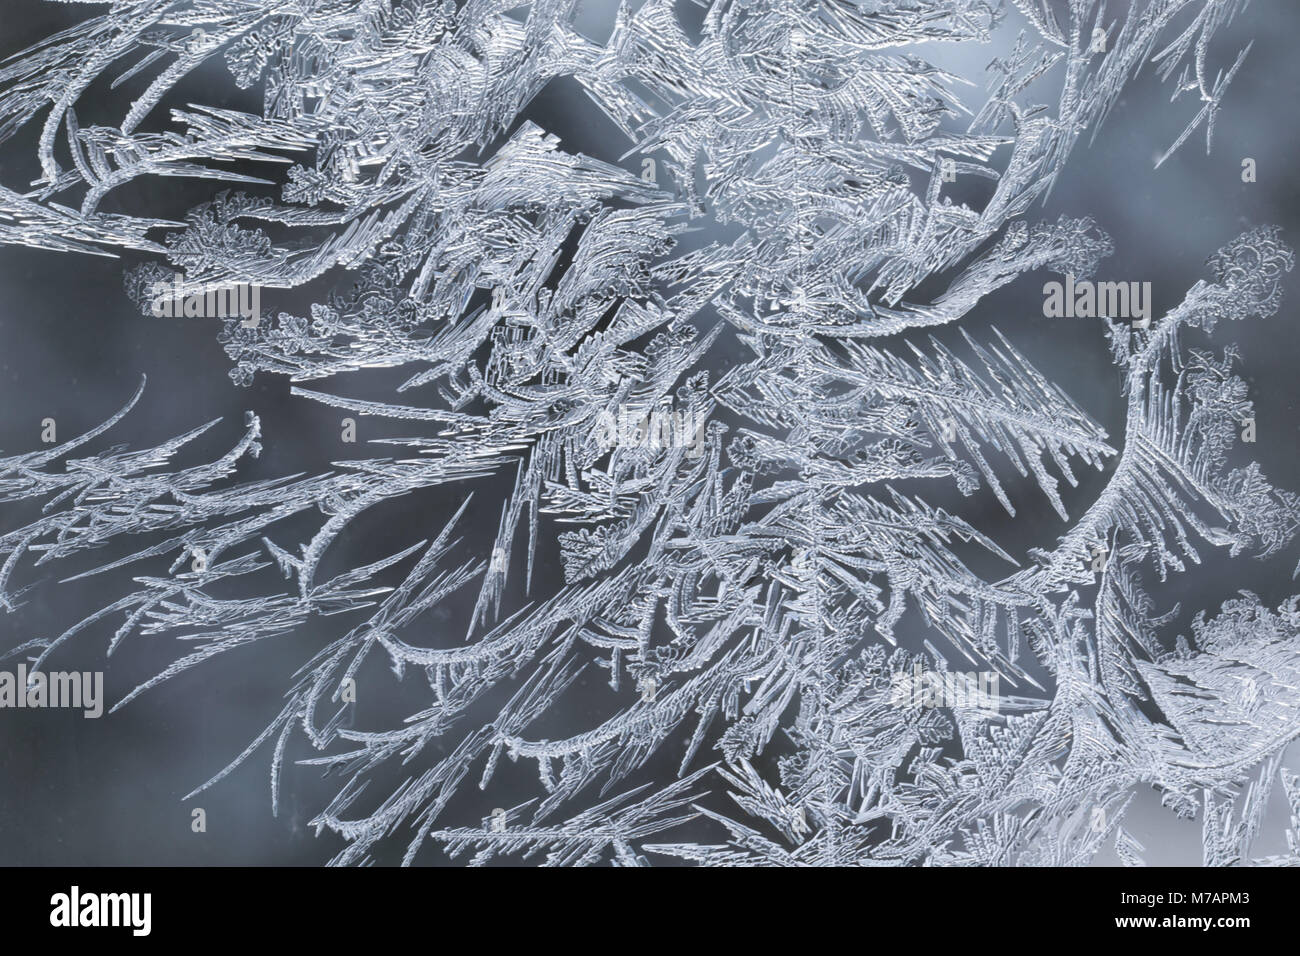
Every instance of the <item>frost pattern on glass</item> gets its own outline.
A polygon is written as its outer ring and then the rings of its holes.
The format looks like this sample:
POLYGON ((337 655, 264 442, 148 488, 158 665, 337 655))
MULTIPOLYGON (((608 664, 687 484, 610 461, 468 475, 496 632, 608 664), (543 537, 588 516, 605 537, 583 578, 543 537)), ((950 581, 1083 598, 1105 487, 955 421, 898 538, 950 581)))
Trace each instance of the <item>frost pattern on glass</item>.
MULTIPOLYGON (((72 253, 146 253, 125 286, 147 312, 154 282, 292 289, 343 272, 337 291, 302 314, 223 323, 233 382, 289 375, 296 395, 364 421, 396 419, 412 431, 318 474, 249 481, 239 471, 275 429, 250 413, 239 436, 213 421, 147 451, 95 447, 148 390, 75 441, 0 460, 0 501, 41 501, 41 516, 0 537, 0 602, 10 611, 24 599, 28 569, 103 550, 105 568, 133 567, 136 589, 67 629, 15 649, 38 665, 97 629, 181 651, 113 709, 222 652, 295 634, 323 635, 263 733, 200 791, 260 750, 269 751, 271 807, 278 808, 291 747, 304 740, 343 782, 313 823, 347 841, 334 863, 367 864, 381 844, 398 840, 405 861, 647 864, 677 858, 712 865, 1083 864, 1108 843, 1125 863, 1141 865, 1144 849, 1122 826, 1135 787, 1155 786, 1173 812, 1203 817, 1206 864, 1248 862, 1270 789, 1280 782, 1293 811, 1288 855, 1254 862, 1300 865, 1300 787, 1280 755, 1300 731, 1300 596, 1271 610, 1250 593, 1205 611, 1188 636, 1170 635, 1157 587, 1210 549, 1267 555, 1289 546, 1300 523, 1300 500, 1229 458, 1253 406, 1215 327, 1274 315, 1294 255, 1271 226, 1252 229, 1212 255, 1207 276, 1147 328, 1103 318, 1128 411, 1120 442, 999 334, 952 351, 924 330, 960 321, 987 295, 1027 274, 1089 277, 1112 244, 1090 219, 1033 220, 1079 137, 1094 134, 1140 67, 1154 68, 1190 106, 1186 133, 1207 138, 1245 50, 1216 65, 1212 37, 1244 0, 898 0, 719 0, 689 30, 677 0, 621 6, 607 43, 581 34, 576 1, 141 0, 119 4, 0 64, 0 140, 35 128, 41 179, 21 192, 0 186, 0 241, 72 253), (1010 515, 1027 487, 1067 518, 1061 491, 1081 469, 1110 470, 1109 482, 1052 548, 1013 557, 965 518, 927 502, 926 487, 989 488, 1010 515), (394 529, 387 558, 339 573, 320 573, 331 546, 368 509, 431 488, 459 505, 445 526, 394 529), (557 77, 575 83, 626 139, 622 166, 572 152, 521 113, 557 77), (109 193, 137 179, 172 175, 234 183, 179 221, 102 211, 109 193), (424 704, 396 727, 352 727, 344 691, 377 656, 403 688, 422 683, 424 704), (933 707, 896 693, 911 675, 955 670, 996 674, 996 707, 933 707), (194 103, 162 115, 161 100, 190 73, 216 63, 238 89, 261 91, 260 115, 194 103), (956 77, 924 59, 935 44, 981 46, 1014 21, 1025 28, 983 76, 956 77), (92 83, 155 76, 114 127, 81 124, 75 107, 92 83), (410 370, 391 400, 349 395, 346 374, 366 367, 410 370), (490 798, 504 758, 531 773, 533 798, 503 808, 490 798), (226 433, 233 445, 205 466, 174 465, 185 446, 226 433), (950 183, 973 176, 992 184, 982 210, 952 200, 950 183), (564 585, 542 594, 532 581, 540 561, 562 564, 564 585), (436 609, 467 594, 464 619, 433 624, 436 609), (976 550, 1005 563, 1000 576, 973 571, 976 550), (725 343, 743 357, 725 370, 709 359, 725 343), (250 183, 278 185, 279 201, 238 191, 250 183), (482 547, 466 536, 485 521, 497 530, 482 547), (491 505, 493 477, 514 485, 491 505)), ((357 694, 389 693, 371 674, 357 694)))

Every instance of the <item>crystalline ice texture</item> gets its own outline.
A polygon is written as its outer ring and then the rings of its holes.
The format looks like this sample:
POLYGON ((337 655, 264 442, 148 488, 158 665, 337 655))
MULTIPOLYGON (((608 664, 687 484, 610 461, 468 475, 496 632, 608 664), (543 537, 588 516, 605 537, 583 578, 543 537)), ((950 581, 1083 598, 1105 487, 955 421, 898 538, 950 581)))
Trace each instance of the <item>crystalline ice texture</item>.
POLYGON ((1288 545, 1300 521, 1296 498, 1226 459, 1252 407, 1227 355, 1183 345, 1225 321, 1269 316, 1294 257, 1273 228, 1254 229, 1223 248, 1181 304, 1143 328, 1102 318, 1129 407, 1122 447, 999 333, 954 352, 920 330, 961 321, 984 297, 1031 271, 1086 278, 1112 246, 1091 220, 1032 220, 1079 137, 1094 132, 1143 63, 1201 101, 1184 138, 1213 121, 1245 51, 1216 73, 1209 40, 1245 3, 1228 0, 1012 0, 715 1, 691 28, 679 0, 620 6, 606 42, 584 36, 573 0, 125 2, 0 65, 0 139, 37 129, 40 181, 0 192, 0 242, 91 254, 126 248, 153 257, 126 285, 144 310, 161 283, 178 292, 242 283, 273 293, 346 271, 346 293, 251 324, 229 317, 221 334, 236 383, 288 375, 297 396, 412 428, 401 454, 343 460, 328 473, 250 481, 239 470, 277 425, 249 416, 243 438, 208 466, 176 467, 172 458, 215 422, 148 451, 92 450, 142 393, 90 434, 0 463, 0 501, 40 500, 41 516, 0 538, 0 603, 13 610, 27 568, 93 549, 135 569, 137 589, 64 631, 19 648, 38 662, 95 628, 125 639, 186 636, 182 652, 118 705, 225 650, 298 632, 325 635, 263 734, 209 785, 265 745, 277 805, 290 738, 302 737, 345 782, 314 822, 348 841, 334 863, 363 863, 396 840, 403 859, 638 864, 679 858, 706 864, 1079 864, 1109 843, 1126 864, 1143 858, 1121 820, 1135 787, 1156 786, 1176 812, 1204 814, 1206 863, 1246 861, 1275 777, 1300 818, 1300 790, 1279 759, 1300 730, 1297 598, 1272 611, 1247 594, 1173 644, 1151 591, 1206 548, 1269 554, 1288 545), (964 518, 926 502, 924 487, 988 488, 1015 515, 1011 475, 1029 476, 1064 519, 1060 484, 1085 467, 1109 471, 1109 481, 1053 549, 1014 557, 964 518), (459 505, 445 526, 395 529, 388 558, 329 577, 322 562, 341 533, 370 508, 432 488, 459 505), (105 196, 133 179, 164 175, 278 186, 279 197, 222 191, 179 221, 102 212, 105 196), (580 87, 595 118, 619 130, 621 165, 578 153, 523 113, 557 79, 580 87), (386 658, 396 685, 422 687, 423 704, 393 727, 352 727, 345 688, 386 695, 358 672, 371 656, 386 658), (159 104, 188 73, 223 62, 231 84, 263 95, 262 112, 159 104), (938 45, 983 46, 1009 31, 981 104, 962 102, 974 87, 921 58, 938 45), (971 671, 997 676, 995 707, 939 706, 894 688, 922 672, 930 689, 971 671), (153 78, 113 127, 80 125, 75 107, 94 81, 153 78), (396 401, 346 397, 347 372, 374 367, 410 370, 396 401), (492 794, 503 756, 536 772, 531 797, 504 807, 492 794), (991 184, 982 210, 952 200, 952 185, 975 176, 991 184), (1000 578, 970 568, 979 550, 1010 562, 1000 578), (910 619, 934 639, 905 647, 898 630, 910 619), (1221 794, 1253 778, 1238 812, 1221 794), (560 584, 539 584, 541 563, 562 567, 560 584), (454 799, 480 786, 479 812, 454 799), (450 628, 433 613, 466 608, 450 628))

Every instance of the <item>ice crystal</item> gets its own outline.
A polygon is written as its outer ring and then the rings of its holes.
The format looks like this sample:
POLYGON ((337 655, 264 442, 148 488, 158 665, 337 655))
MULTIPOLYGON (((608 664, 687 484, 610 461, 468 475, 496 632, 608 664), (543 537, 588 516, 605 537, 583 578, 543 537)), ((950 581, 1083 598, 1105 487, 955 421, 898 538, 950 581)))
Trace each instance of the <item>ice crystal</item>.
POLYGON ((103 570, 132 567, 135 589, 63 631, 16 647, 38 664, 110 621, 113 640, 176 638, 183 652, 115 706, 229 649, 309 633, 319 645, 261 735, 206 787, 267 745, 274 809, 297 735, 345 780, 314 823, 346 841, 335 863, 368 863, 392 840, 405 862, 515 860, 632 865, 675 858, 710 864, 1082 864, 1108 843, 1125 863, 1141 864, 1143 848, 1120 823, 1136 787, 1156 786, 1177 812, 1203 814, 1206 863, 1246 861, 1275 777, 1299 816, 1296 777, 1281 767, 1282 749, 1300 733, 1297 598, 1272 611, 1243 594, 1174 643, 1152 590, 1213 548, 1266 555, 1287 547, 1300 523, 1300 501, 1229 455, 1253 407, 1227 353, 1211 351, 1216 324, 1273 315, 1293 256, 1272 227, 1255 228, 1222 248, 1181 303, 1143 328, 1104 318, 1128 411, 1120 443, 1000 334, 954 351, 920 330, 962 321, 987 295, 1030 272, 1088 277, 1112 245, 1091 219, 1031 220, 1080 137, 1096 131, 1143 64, 1201 103, 1171 150, 1203 127, 1207 138, 1245 50, 1215 74, 1213 34, 1246 5, 1232 0, 894 0, 715 0, 692 27, 681 0, 621 4, 606 42, 582 34, 577 1, 139 0, 120 3, 0 64, 0 140, 34 127, 40 179, 24 192, 0 187, 0 241, 80 254, 128 249, 151 258, 125 278, 143 310, 159 281, 184 292, 246 283, 271 293, 346 276, 307 310, 223 324, 234 382, 287 375, 298 397, 411 428, 400 456, 344 459, 324 473, 248 481, 239 471, 280 425, 250 415, 232 449, 204 466, 173 463, 216 422, 144 451, 87 449, 142 396, 75 441, 0 461, 0 501, 41 501, 41 514, 0 537, 0 600, 10 612, 23 600, 22 569, 109 549, 103 570), (961 514, 926 501, 925 487, 988 488, 1011 515, 1028 476, 1062 519, 1080 468, 1110 470, 1107 484, 1054 547, 1015 558, 961 514), (393 530, 385 558, 326 576, 327 551, 365 511, 428 490, 456 502, 450 521, 393 530), (524 111, 558 77, 573 82, 625 138, 623 165, 568 150, 524 111), (235 184, 176 220, 104 211, 105 200, 130 181, 168 175, 235 184), (997 676, 996 708, 937 707, 899 698, 898 680, 960 664, 997 676), (1014 21, 1024 26, 992 65, 982 102, 963 101, 969 83, 923 58, 937 44, 983 45, 1014 21), (263 100, 260 113, 192 103, 163 114, 160 103, 188 74, 217 65, 263 100), (363 663, 377 656, 423 700, 395 726, 353 727, 347 700, 391 693, 363 663), (152 78, 113 126, 83 125, 75 108, 92 84, 152 78), (398 367, 408 376, 390 401, 348 396, 347 372, 398 367), (493 808, 502 756, 534 774, 532 799, 493 808), (991 184, 982 209, 955 201, 949 184, 975 176, 991 184), (650 411, 705 424, 692 448, 650 411), (727 369, 711 358, 724 341, 742 356, 727 369), (540 584, 541 565, 561 567, 562 583, 540 584), (1250 778, 1238 821, 1228 797, 1250 778), (467 608, 450 626, 436 610, 467 608))

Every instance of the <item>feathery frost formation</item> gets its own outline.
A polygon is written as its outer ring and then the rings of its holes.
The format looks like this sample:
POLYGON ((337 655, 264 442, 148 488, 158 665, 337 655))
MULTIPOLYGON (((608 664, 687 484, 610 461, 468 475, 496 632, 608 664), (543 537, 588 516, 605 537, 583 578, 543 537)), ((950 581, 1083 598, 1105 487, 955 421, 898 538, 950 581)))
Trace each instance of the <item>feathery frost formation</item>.
POLYGON ((29 135, 40 178, 0 186, 0 241, 65 252, 146 256, 125 283, 145 312, 156 282, 192 289, 250 283, 273 295, 325 278, 337 291, 298 314, 227 320, 220 334, 236 383, 287 375, 296 395, 361 420, 395 419, 411 433, 320 473, 251 480, 240 473, 284 424, 248 416, 241 436, 214 421, 144 452, 99 443, 144 393, 80 439, 0 461, 0 500, 42 505, 0 536, 0 601, 9 612, 30 598, 31 568, 95 552, 95 573, 130 569, 130 591, 77 623, 11 648, 39 665, 96 634, 152 645, 171 660, 117 706, 229 649, 310 634, 315 647, 264 730, 209 786, 259 750, 269 754, 272 808, 297 761, 338 771, 342 783, 313 823, 342 839, 335 863, 512 861, 625 865, 1080 864, 1106 846, 1136 865, 1144 850, 1121 821, 1137 787, 1155 787, 1174 813, 1203 816, 1206 863, 1246 862, 1276 780, 1293 807, 1290 855, 1256 862, 1300 864, 1300 785, 1280 757, 1300 730, 1300 597, 1271 610, 1247 593, 1199 616, 1189 636, 1171 635, 1158 586, 1214 548, 1245 556, 1286 549, 1300 524, 1300 500, 1232 459, 1252 402, 1210 334, 1274 314, 1293 255, 1274 228, 1259 227, 1224 245, 1180 304, 1144 328, 1102 319, 1129 409, 1118 441, 999 334, 952 351, 924 330, 962 321, 985 296, 1027 274, 1089 276, 1112 246, 1092 220, 1033 218, 1080 137, 1094 134, 1144 64, 1189 100, 1187 133, 1207 136, 1246 50, 1216 62, 1214 33, 1245 7, 1243 0, 766 0, 621 4, 605 42, 583 35, 578 0, 122 0, 0 64, 0 140, 29 135), (1014 556, 926 489, 989 490, 1012 516, 1018 495, 1041 493, 1061 518, 1080 469, 1108 470, 1109 480, 1052 548, 1014 556), (624 139, 605 161, 567 149, 526 111, 553 81, 572 83, 624 139), (379 561, 338 570, 330 549, 373 508, 406 497, 452 503, 450 519, 386 529, 379 561), (180 221, 103 211, 110 194, 137 179, 167 176, 226 183, 180 221), (956 685, 954 667, 994 676, 995 706, 946 706, 896 689, 920 673, 929 692, 956 685), (253 111, 163 101, 196 70, 241 90, 253 111), (927 52, 998 45, 985 76, 959 77, 929 63, 927 52), (348 372, 400 368, 400 394, 381 401, 349 394, 348 372), (417 700, 392 724, 356 727, 355 699, 417 700), (226 433, 234 445, 208 465, 178 466, 182 450, 226 433), (76 107, 93 94, 124 99, 109 126, 85 123, 76 107), (532 795, 507 807, 493 801, 503 772, 532 795), (953 197, 972 178, 988 181, 981 209, 953 197))

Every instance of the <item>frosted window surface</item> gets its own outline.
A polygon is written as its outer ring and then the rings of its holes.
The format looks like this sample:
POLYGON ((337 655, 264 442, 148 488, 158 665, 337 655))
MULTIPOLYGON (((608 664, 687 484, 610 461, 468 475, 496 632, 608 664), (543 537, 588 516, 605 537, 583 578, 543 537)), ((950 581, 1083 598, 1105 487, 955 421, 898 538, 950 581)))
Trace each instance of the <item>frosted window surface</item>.
POLYGON ((258 455, 291 421, 208 422, 154 448, 117 445, 111 431, 151 398, 147 384, 91 432, 0 460, 0 499, 12 515, 0 540, 0 605, 74 595, 91 574, 131 570, 114 602, 11 650, 34 669, 56 660, 100 665, 90 635, 151 646, 157 675, 113 704, 145 709, 157 684, 260 641, 308 647, 281 707, 243 753, 212 755, 212 787, 245 761, 265 761, 272 811, 308 769, 330 768, 333 793, 311 822, 343 840, 333 863, 831 865, 1084 864, 1103 851, 1140 866, 1148 850, 1124 826, 1134 794, 1154 792, 1170 813, 1202 819, 1205 863, 1300 863, 1300 784, 1283 753, 1300 731, 1300 596, 1269 607, 1249 592, 1212 603, 1183 627, 1161 589, 1216 550, 1241 562, 1291 548, 1300 502, 1250 462, 1254 407, 1231 344, 1237 323, 1270 321, 1295 258, 1274 226, 1221 237, 1198 282, 1144 320, 1127 294, 1098 282, 1093 312, 1039 322, 1088 322, 1107 339, 1124 428, 1114 435, 1000 332, 965 327, 980 302, 1011 283, 1087 285, 1113 248, 1101 222, 1037 215, 1076 147, 1099 130, 1139 70, 1164 80, 1187 131, 1151 152, 1208 147, 1247 53, 1214 42, 1245 0, 768 0, 626 4, 599 30, 576 1, 138 0, 90 7, 81 23, 0 63, 0 139, 31 141, 39 180, 0 184, 0 242, 74 254, 123 254, 125 291, 146 314, 210 306, 216 289, 262 305, 215 321, 235 386, 287 376, 298 405, 332 410, 342 434, 328 467, 248 477, 258 455), (612 158, 573 149, 528 110, 555 83, 570 84, 612 158), (1067 530, 1012 554, 965 501, 985 501, 1013 516, 1046 503, 1067 530), (211 182, 210 198, 179 217, 122 202, 165 176, 211 182), (366 562, 339 561, 360 522, 401 500, 439 503, 388 523, 366 562), (1290 804, 1289 856, 1255 852, 1266 802, 1290 804), (78 114, 89 89, 129 89, 109 119, 78 114), (392 394, 354 387, 359 371, 399 370, 392 394), (1085 499, 1070 494, 1087 472, 1106 476, 1085 499))

